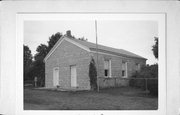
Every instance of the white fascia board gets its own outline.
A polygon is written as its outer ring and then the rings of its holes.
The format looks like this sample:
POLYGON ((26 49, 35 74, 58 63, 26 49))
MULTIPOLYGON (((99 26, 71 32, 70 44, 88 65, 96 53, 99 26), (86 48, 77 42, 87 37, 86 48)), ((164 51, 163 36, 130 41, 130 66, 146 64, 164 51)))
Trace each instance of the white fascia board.
MULTIPOLYGON (((99 54, 103 54, 112 56, 124 58, 131 58, 129 59, 133 58, 140 59, 144 59, 142 58, 130 57, 121 56, 112 54, 99 51, 98 52, 99 54)), ((95 51, 91 51, 91 53, 93 53, 97 54, 97 52, 95 51)), ((146 58, 145 60, 147 60, 146 58)))
POLYGON ((112 75, 112 70, 111 66, 112 68, 111 64, 111 60, 109 60, 109 70, 110 68, 109 72, 109 76, 111 79, 112 75))
POLYGON ((44 62, 46 62, 46 61, 57 48, 62 42, 65 38, 65 36, 62 36, 57 42, 54 46, 49 52, 45 58, 44 57, 44 62))

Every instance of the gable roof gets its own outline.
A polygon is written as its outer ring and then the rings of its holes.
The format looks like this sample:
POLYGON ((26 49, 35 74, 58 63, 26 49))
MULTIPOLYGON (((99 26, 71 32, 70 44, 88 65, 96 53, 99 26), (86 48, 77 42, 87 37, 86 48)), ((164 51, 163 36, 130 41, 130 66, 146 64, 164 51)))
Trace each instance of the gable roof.
MULTIPOLYGON (((98 51, 106 53, 114 54, 115 55, 124 56, 138 58, 147 59, 143 57, 128 51, 121 49, 114 48, 98 44, 98 51)), ((96 45, 97 44, 93 43, 86 41, 79 40, 77 39, 73 39, 73 41, 77 42, 87 47, 92 51, 96 51, 96 45)))
MULTIPOLYGON (((64 35, 64 36, 61 37, 51 50, 44 59, 45 62, 54 51, 61 43, 64 39, 65 39, 70 42, 80 47, 80 48, 84 47, 88 50, 86 51, 96 51, 96 45, 97 44, 86 41, 84 41, 76 39, 69 37, 68 37, 64 35)), ((128 57, 137 58, 147 60, 147 59, 143 57, 128 51, 121 49, 120 49, 109 47, 102 45, 98 44, 98 52, 106 53, 115 55, 119 56, 123 56, 128 57)))

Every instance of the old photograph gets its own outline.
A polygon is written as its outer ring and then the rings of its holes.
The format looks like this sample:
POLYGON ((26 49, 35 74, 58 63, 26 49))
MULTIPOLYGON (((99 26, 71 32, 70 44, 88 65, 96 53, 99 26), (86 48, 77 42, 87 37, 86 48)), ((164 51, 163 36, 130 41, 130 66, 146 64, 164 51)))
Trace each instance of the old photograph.
POLYGON ((27 1, 2 1, 0 4, 0 48, 1 46, 0 55, 0 114, 11 115, 70 115, 167 115, 180 115, 180 73, 179 69, 180 65, 180 38, 180 13, 180 3, 176 1, 119 1, 115 0, 109 1, 105 0, 95 1, 88 0, 84 1, 80 0, 60 1, 27 1))
POLYGON ((58 21, 24 21, 24 42, 23 46, 24 54, 24 110, 157 110, 158 108, 158 23, 155 21, 145 21, 99 20, 62 20, 58 21))

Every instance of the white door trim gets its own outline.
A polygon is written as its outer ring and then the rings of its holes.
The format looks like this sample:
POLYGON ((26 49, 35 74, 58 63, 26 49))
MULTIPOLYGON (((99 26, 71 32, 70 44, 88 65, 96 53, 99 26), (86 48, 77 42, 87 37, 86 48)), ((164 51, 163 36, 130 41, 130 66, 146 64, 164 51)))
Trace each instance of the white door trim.
POLYGON ((126 70, 126 78, 128 78, 128 62, 125 62, 126 70))
POLYGON ((71 80, 70 79, 71 83, 71 87, 77 87, 77 76, 76 65, 72 65, 71 67, 70 65, 70 78, 71 80))
POLYGON ((59 85, 59 67, 54 67, 53 70, 53 86, 55 87, 59 85))

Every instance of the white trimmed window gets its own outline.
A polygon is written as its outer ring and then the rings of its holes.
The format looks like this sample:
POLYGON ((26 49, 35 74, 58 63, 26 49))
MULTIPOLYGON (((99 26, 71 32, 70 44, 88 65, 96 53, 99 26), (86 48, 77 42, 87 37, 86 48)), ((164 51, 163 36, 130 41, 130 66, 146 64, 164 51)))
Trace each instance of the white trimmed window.
POLYGON ((122 76, 123 78, 127 78, 128 77, 127 73, 128 75, 127 66, 127 62, 122 62, 122 76))
POLYGON ((104 76, 107 77, 111 77, 111 60, 105 60, 104 63, 104 76))
POLYGON ((139 71, 141 67, 139 63, 136 63, 136 72, 138 72, 139 71))

